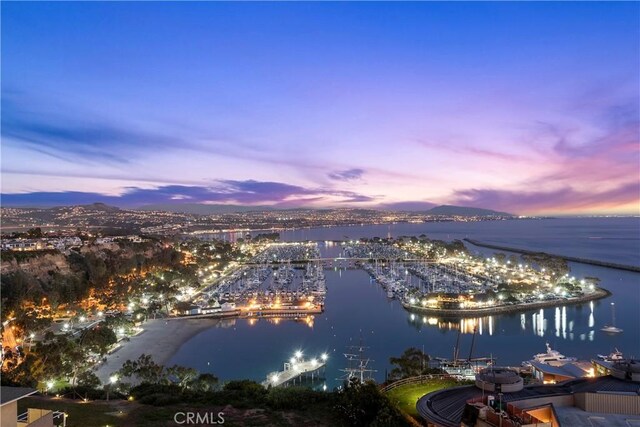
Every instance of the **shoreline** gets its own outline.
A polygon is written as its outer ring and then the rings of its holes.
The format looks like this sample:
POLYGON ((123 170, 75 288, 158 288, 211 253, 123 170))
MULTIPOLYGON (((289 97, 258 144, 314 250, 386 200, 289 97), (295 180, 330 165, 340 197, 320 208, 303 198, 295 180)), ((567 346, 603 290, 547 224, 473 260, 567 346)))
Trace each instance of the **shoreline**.
POLYGON ((185 319, 181 321, 176 321, 166 318, 149 320, 142 325, 143 331, 136 335, 130 337, 128 341, 121 341, 119 347, 114 351, 106 355, 106 361, 100 363, 94 367, 94 372, 103 383, 107 383, 111 375, 120 369, 126 360, 134 360, 143 354, 151 355, 155 363, 165 365, 189 339, 201 332, 214 326, 219 322, 215 319, 185 319))
POLYGON ((488 243, 481 242, 473 239, 465 238, 463 240, 475 246, 524 254, 543 254, 563 259, 567 261, 597 266, 614 269, 636 272, 640 272, 640 266, 627 265, 577 257, 554 254, 541 251, 536 251, 488 243))
POLYGON ((565 305, 574 305, 605 298, 611 296, 612 292, 604 288, 599 288, 592 293, 575 298, 559 300, 548 300, 531 303, 499 306, 488 307, 473 309, 445 309, 433 308, 411 305, 403 302, 402 305, 405 310, 413 313, 437 315, 446 318, 464 318, 497 314, 520 312, 546 307, 553 307, 565 305))

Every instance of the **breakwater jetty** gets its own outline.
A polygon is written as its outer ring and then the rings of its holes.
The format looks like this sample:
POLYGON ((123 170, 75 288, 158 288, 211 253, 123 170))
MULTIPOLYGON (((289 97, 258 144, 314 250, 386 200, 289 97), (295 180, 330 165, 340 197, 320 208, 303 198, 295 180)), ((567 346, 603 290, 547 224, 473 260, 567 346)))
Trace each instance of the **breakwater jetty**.
POLYGON ((635 266, 608 262, 577 257, 554 254, 546 252, 529 250, 494 244, 481 242, 473 239, 464 238, 463 240, 476 246, 524 254, 544 254, 565 259, 566 261, 575 262, 592 265, 615 269, 636 272, 640 272, 640 266, 635 266))

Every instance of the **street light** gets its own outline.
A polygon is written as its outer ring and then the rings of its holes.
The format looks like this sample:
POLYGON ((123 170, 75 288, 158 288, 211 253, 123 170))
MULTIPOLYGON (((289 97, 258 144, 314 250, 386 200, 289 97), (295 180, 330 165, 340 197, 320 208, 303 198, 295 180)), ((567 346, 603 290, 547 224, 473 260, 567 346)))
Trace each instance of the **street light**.
POLYGON ((321 356, 322 361, 326 361, 328 359, 328 355, 325 353, 324 352, 321 356))
POLYGON ((109 383, 106 388, 107 388, 107 393, 106 400, 109 401, 110 390, 112 386, 116 384, 118 380, 118 376, 116 375, 112 375, 109 379, 109 383))
POLYGON ((298 359, 302 358, 303 353, 301 353, 303 352, 299 350, 295 352, 295 357, 298 359))

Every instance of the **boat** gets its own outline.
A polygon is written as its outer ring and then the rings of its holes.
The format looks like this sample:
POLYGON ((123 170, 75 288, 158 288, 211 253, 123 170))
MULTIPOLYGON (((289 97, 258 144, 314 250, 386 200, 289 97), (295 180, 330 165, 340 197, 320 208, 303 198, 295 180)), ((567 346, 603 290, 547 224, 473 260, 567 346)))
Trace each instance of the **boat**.
POLYGON ((611 325, 605 325, 602 329, 601 327, 601 331, 611 334, 615 334, 622 333, 623 331, 624 330, 615 326, 615 304, 613 301, 611 304, 612 321, 611 325))
POLYGON ((604 361, 611 362, 623 361, 624 359, 623 353, 621 352, 616 348, 615 347, 614 351, 607 356, 599 354, 597 355, 600 359, 604 361))
POLYGON ((535 355, 531 361, 526 361, 522 363, 522 366, 531 366, 531 362, 533 361, 546 364, 560 362, 572 362, 578 359, 574 357, 568 357, 562 354, 558 351, 551 348, 547 341, 546 346, 547 350, 546 353, 540 353, 535 355))

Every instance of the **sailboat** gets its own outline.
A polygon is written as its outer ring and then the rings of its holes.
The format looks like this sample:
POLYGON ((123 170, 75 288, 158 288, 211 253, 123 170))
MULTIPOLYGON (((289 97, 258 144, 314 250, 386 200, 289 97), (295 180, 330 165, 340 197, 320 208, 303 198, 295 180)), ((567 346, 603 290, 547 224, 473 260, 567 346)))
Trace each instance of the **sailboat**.
POLYGON ((623 331, 624 330, 615 326, 615 304, 613 301, 611 304, 612 320, 611 325, 605 325, 601 330, 607 333, 614 334, 622 333, 623 331))

